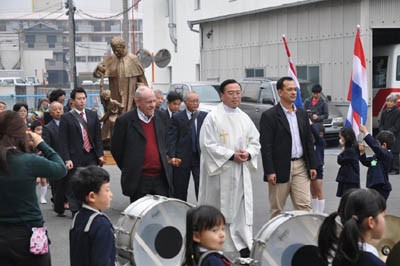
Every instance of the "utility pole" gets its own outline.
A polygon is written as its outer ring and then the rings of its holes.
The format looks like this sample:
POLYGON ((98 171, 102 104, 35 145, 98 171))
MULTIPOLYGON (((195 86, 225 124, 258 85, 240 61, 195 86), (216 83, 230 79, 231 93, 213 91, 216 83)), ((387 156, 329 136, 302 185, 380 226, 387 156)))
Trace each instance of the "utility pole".
POLYGON ((69 56, 70 78, 70 86, 71 90, 75 88, 77 88, 77 73, 76 68, 75 47, 75 22, 74 17, 75 7, 73 4, 73 0, 68 0, 65 4, 65 6, 68 10, 66 14, 69 16, 69 26, 68 24, 69 32, 69 56))
POLYGON ((123 38, 125 42, 127 49, 129 46, 129 22, 128 5, 127 0, 122 0, 123 16, 123 38))

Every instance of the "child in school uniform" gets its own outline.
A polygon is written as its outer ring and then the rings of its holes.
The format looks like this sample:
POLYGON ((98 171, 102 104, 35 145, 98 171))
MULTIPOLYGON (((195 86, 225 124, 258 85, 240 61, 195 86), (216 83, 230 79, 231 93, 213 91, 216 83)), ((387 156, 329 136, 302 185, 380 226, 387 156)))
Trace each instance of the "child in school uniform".
POLYGON ((325 200, 323 192, 323 178, 324 156, 324 152, 326 143, 323 137, 325 133, 325 129, 322 123, 312 123, 311 126, 311 131, 313 135, 314 141, 314 145, 317 159, 318 163, 317 174, 316 178, 311 180, 310 184, 310 188, 312 199, 312 203, 313 211, 317 213, 324 213, 325 205, 325 200))
POLYGON ((359 154, 359 150, 358 145, 354 131, 351 127, 343 127, 340 131, 340 143, 344 146, 342 151, 337 158, 337 162, 340 166, 337 176, 336 180, 338 183, 338 187, 336 195, 337 197, 341 197, 347 190, 354 188, 360 188, 360 181, 359 154))
POLYGON ((72 189, 77 199, 82 201, 82 207, 75 215, 73 219, 69 235, 70 239, 70 258, 71 266, 83 266, 92 265, 115 266, 115 243, 114 230, 112 224, 107 216, 101 211, 109 208, 112 197, 109 180, 110 180, 109 174, 103 169, 96 166, 89 166, 82 168, 78 168, 78 171, 71 181, 72 189))
POLYGON ((384 198, 386 200, 387 200, 392 189, 391 183, 389 181, 389 172, 390 172, 393 159, 393 156, 390 150, 395 141, 394 135, 389 131, 382 131, 378 133, 375 139, 370 135, 366 127, 361 125, 360 127, 360 131, 365 134, 364 140, 373 151, 374 155, 371 157, 367 157, 365 153, 365 146, 361 144, 359 145, 360 149, 360 160, 363 165, 368 167, 366 187, 377 190, 384 198))
POLYGON ((222 254, 223 245, 225 240, 225 218, 219 210, 211 206, 204 205, 191 209, 187 212, 186 223, 186 241, 185 260, 182 266, 228 266, 233 264, 222 254))
MULTIPOLYGON (((48 186, 46 178, 38 177, 36 182, 41 185, 40 188, 40 202, 41 204, 45 204, 47 203, 46 196, 48 188, 48 186)), ((43 126, 40 120, 35 120, 31 123, 30 128, 31 132, 34 132, 39 135, 42 136, 43 126)), ((36 153, 39 155, 40 155, 40 153, 36 153)))

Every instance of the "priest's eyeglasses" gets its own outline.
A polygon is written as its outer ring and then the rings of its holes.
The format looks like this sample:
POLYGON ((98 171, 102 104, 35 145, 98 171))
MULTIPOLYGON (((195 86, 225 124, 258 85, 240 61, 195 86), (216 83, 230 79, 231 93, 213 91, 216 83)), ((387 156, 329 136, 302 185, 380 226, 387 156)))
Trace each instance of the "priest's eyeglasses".
POLYGON ((230 96, 241 96, 242 95, 242 91, 227 91, 226 94, 228 94, 230 96))

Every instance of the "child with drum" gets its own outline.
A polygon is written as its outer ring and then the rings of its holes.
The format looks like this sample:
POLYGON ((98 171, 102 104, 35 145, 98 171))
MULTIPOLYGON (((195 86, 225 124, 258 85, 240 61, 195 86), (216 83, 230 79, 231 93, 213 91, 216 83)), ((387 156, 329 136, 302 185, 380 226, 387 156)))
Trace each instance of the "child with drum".
POLYGON ((87 166, 89 167, 78 168, 78 170, 71 180, 72 189, 77 199, 83 202, 82 207, 74 216, 70 232, 70 254, 71 266, 101 265, 108 266, 115 266, 115 255, 116 257, 114 230, 112 224, 107 216, 101 211, 109 208, 112 197, 112 193, 110 189, 110 177, 107 171, 97 166, 87 166))
POLYGON ((359 149, 357 140, 354 132, 351 127, 343 127, 340 131, 340 142, 343 146, 343 151, 337 156, 337 162, 340 166, 337 176, 336 180, 338 183, 338 187, 336 195, 337 197, 341 197, 348 189, 355 188, 360 188, 360 184, 359 149))
POLYGON ((368 167, 366 187, 377 190, 383 197, 387 200, 392 189, 391 183, 389 181, 389 173, 391 169, 393 158, 393 156, 390 150, 392 146, 395 142, 395 138, 392 132, 388 131, 382 131, 377 134, 375 139, 370 135, 366 127, 360 124, 360 131, 365 135, 364 139, 365 141, 373 151, 374 155, 371 157, 366 157, 365 150, 365 146, 362 144, 359 145, 360 153, 360 160, 363 165, 368 167))
POLYGON ((182 266, 222 266, 233 265, 222 253, 223 246, 225 239, 225 218, 219 210, 211 206, 204 205, 188 210, 186 218, 186 243, 185 260, 182 266))
MULTIPOLYGON (((336 244, 336 252, 333 259, 332 266, 342 266, 346 265, 365 266, 382 266, 386 265, 378 256, 376 248, 370 244, 373 239, 381 239, 385 228, 385 217, 386 203, 384 199, 376 190, 370 189, 357 189, 346 193, 346 201, 341 205, 341 218, 343 226, 336 244)), ((319 245, 321 238, 328 237, 332 232, 331 228, 336 228, 336 223, 335 219, 330 219, 338 214, 335 213, 326 218, 329 222, 320 227, 319 245)))

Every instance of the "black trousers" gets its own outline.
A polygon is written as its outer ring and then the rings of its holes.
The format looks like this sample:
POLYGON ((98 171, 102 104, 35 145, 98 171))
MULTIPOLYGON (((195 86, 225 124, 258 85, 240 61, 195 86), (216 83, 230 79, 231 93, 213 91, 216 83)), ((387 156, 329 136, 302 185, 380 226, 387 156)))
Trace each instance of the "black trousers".
POLYGON ((56 187, 56 192, 54 202, 54 208, 55 212, 63 214, 65 210, 64 208, 65 196, 69 203, 70 209, 72 213, 77 212, 81 208, 82 204, 79 200, 77 200, 73 193, 72 189, 70 185, 70 181, 73 175, 75 174, 78 167, 83 167, 91 165, 98 165, 98 159, 93 149, 92 149, 90 153, 84 153, 84 156, 81 162, 77 165, 74 164, 74 168, 69 171, 66 176, 57 182, 56 187))
POLYGON ((159 195, 168 197, 169 195, 169 190, 168 183, 166 179, 165 173, 160 174, 162 175, 154 176, 141 176, 140 180, 139 185, 136 192, 133 196, 130 196, 130 202, 133 202, 147 195, 148 194, 155 195, 159 195))
POLYGON ((196 199, 198 198, 199 184, 200 163, 200 159, 198 154, 193 154, 192 158, 192 162, 190 167, 173 167, 173 173, 174 197, 183 201, 187 201, 187 194, 190 178, 190 174, 192 173, 194 181, 196 199))
POLYGON ((20 224, 16 225, 14 224, 0 223, 0 265, 5 266, 51 266, 51 260, 50 253, 42 255, 37 255, 31 254, 29 250, 30 244, 30 238, 32 234, 32 230, 24 224, 20 224))

